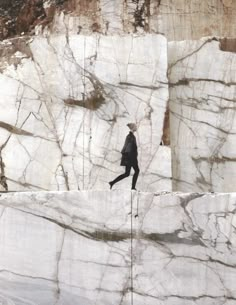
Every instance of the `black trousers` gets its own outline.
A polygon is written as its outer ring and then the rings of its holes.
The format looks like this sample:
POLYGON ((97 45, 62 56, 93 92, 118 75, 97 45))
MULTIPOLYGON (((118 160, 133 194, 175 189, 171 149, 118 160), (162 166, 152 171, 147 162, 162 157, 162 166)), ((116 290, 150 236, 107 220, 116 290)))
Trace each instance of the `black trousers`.
POLYGON ((131 168, 135 169, 134 170, 134 173, 132 181, 132 189, 135 189, 136 183, 138 178, 139 172, 140 171, 138 165, 138 163, 134 163, 136 164, 126 166, 125 168, 125 172, 126 173, 122 174, 115 179, 111 182, 112 184, 113 185, 119 181, 129 176, 130 174, 131 168))

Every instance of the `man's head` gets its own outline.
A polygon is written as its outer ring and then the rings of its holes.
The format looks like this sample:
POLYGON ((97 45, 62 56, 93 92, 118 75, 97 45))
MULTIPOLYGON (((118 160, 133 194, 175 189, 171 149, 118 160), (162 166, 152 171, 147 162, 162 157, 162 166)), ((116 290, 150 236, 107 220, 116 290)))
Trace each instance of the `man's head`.
POLYGON ((128 123, 127 125, 132 132, 135 132, 137 129, 137 127, 135 123, 128 123))

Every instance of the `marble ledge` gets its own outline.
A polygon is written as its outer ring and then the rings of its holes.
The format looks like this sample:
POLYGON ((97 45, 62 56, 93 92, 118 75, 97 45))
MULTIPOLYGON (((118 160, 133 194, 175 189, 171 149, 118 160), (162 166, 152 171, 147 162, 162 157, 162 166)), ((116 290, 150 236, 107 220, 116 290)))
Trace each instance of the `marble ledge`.
POLYGON ((52 304, 65 305, 126 305, 130 304, 167 305, 214 305, 223 302, 228 305, 233 305, 236 300, 235 282, 236 276, 235 266, 236 236, 234 230, 236 219, 236 193, 227 194, 187 193, 148 193, 125 190, 109 191, 31 192, 0 194, 0 301, 15 305, 30 304, 47 305, 52 304))

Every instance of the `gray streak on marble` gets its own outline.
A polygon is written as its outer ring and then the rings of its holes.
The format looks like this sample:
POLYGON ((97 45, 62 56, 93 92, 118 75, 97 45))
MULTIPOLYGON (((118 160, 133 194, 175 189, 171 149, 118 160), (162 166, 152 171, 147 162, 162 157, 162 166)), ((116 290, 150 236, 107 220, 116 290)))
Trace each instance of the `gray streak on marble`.
POLYGON ((219 301, 229 304, 236 301, 235 285, 236 271, 234 228, 235 224, 236 194, 166 193, 152 193, 132 192, 128 190, 117 190, 115 191, 88 191, 17 193, 1 194, 0 199, 0 301, 23 305, 33 304, 44 305, 55 304, 60 305, 71 304, 122 305, 131 304, 131 296, 135 304, 163 305, 182 304, 212 305, 219 301))

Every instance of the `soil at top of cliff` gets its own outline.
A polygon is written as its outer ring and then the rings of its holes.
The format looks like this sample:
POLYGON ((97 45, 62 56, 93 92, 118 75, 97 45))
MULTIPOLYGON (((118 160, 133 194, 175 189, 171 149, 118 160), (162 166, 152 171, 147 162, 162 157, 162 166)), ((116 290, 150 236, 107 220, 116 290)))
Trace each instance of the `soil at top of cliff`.
POLYGON ((19 35, 23 33, 27 34, 31 34, 35 26, 39 24, 45 25, 51 22, 53 18, 56 8, 62 8, 67 5, 68 0, 54 0, 50 1, 44 0, 0 0, 0 40, 1 40, 19 35), (47 5, 45 9, 44 4, 47 2, 47 5))
POLYGON ((45 18, 46 16, 43 6, 43 0, 0 0, 0 40, 7 38, 17 35, 19 35, 23 32, 30 32, 33 27, 41 20, 45 18))
POLYGON ((29 0, 0 0, 0 40, 2 40, 23 34, 33 34, 35 26, 40 24, 40 25, 44 26, 51 23, 55 14, 56 10, 62 10, 66 12, 72 12, 74 11, 80 14, 86 13, 91 14, 91 11, 96 11, 96 6, 94 6, 96 0, 29 0))

